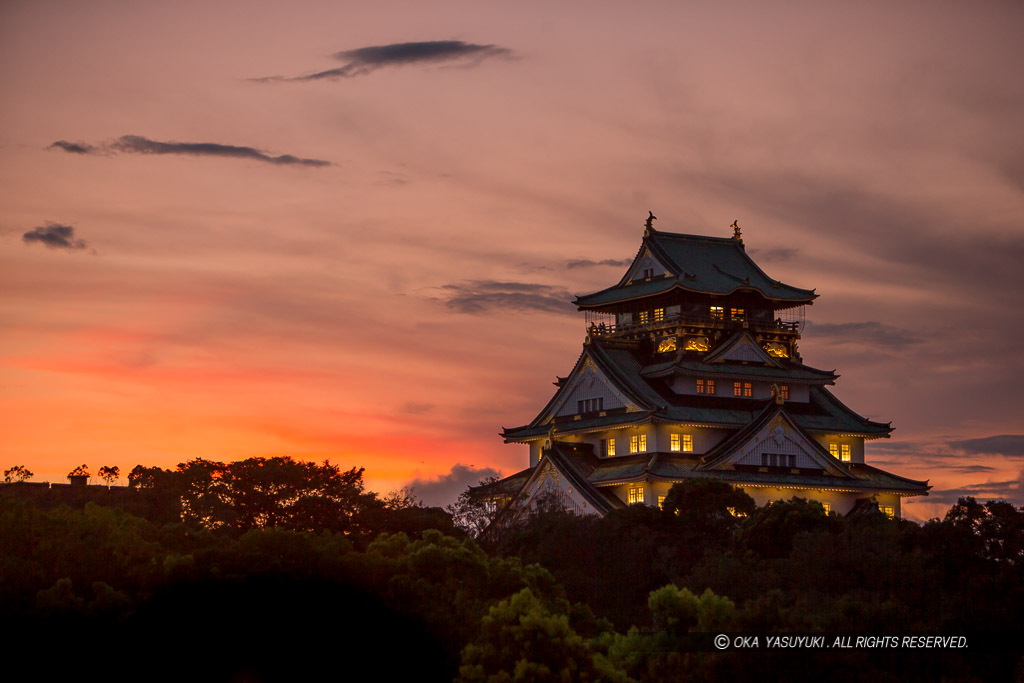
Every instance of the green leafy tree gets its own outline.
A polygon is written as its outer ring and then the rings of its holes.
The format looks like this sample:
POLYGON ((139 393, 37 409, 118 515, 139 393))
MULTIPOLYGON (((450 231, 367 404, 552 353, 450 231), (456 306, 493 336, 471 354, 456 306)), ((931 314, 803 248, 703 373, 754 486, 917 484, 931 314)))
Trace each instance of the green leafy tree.
POLYGON ((1024 507, 1018 508, 1007 502, 991 500, 981 505, 974 497, 962 497, 947 513, 943 521, 955 531, 968 537, 967 541, 980 556, 990 559, 1020 565, 1024 560, 1024 507))
POLYGON ((757 508, 752 498, 743 491, 725 482, 714 480, 695 479, 675 484, 668 492, 662 506, 664 512, 681 516, 688 527, 712 536, 726 535, 736 528, 742 518, 752 513, 757 508))
POLYGON ((376 519, 373 513, 384 507, 374 494, 364 492, 363 468, 355 468, 345 471, 326 461, 320 464, 295 460, 289 457, 252 458, 232 463, 196 459, 180 464, 173 471, 138 466, 129 474, 129 485, 135 488, 152 490, 179 502, 181 521, 194 526, 243 532, 251 529, 278 528, 299 531, 317 531, 328 530, 359 535, 370 535, 369 523, 376 519))
POLYGON ((628 681, 628 677, 589 642, 573 629, 566 614, 552 611, 527 588, 491 608, 482 621, 479 636, 463 650, 459 681, 566 681, 628 681))
POLYGON ((811 532, 821 532, 838 533, 842 526, 838 518, 828 515, 820 503, 800 498, 793 498, 788 500, 781 500, 756 510, 744 523, 738 533, 737 541, 740 547, 752 550, 764 557, 786 557, 791 553, 795 537, 800 533, 811 532))
POLYGON ((24 482, 31 478, 35 475, 23 465, 16 465, 4 471, 4 482, 7 483, 24 482))

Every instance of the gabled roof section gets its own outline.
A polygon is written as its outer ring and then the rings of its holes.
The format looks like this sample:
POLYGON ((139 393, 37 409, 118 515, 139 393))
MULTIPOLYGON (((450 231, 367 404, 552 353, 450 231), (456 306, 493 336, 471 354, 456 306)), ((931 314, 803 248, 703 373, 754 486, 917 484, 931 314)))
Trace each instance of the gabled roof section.
POLYGON ((554 426, 557 417, 574 414, 576 402, 582 398, 604 397, 604 415, 596 415, 586 418, 611 423, 627 422, 643 418, 645 414, 665 407, 665 401, 640 375, 641 366, 629 349, 612 340, 593 339, 587 343, 569 376, 560 384, 554 396, 531 423, 523 427, 504 429, 502 435, 506 441, 537 435, 554 426))
POLYGON ((787 415, 783 404, 769 404, 754 421, 716 446, 704 456, 705 462, 699 466, 699 470, 734 470, 736 465, 762 466, 762 454, 791 457, 793 461, 792 467, 800 469, 819 469, 828 475, 844 478, 852 477, 846 469, 814 440, 802 431, 793 419, 787 415))
POLYGON ((779 368, 783 367, 782 363, 767 354, 748 331, 740 330, 721 343, 704 358, 704 363, 716 363, 730 361, 737 361, 756 362, 779 368))
POLYGON ((525 495, 534 495, 545 490, 558 490, 567 502, 579 512, 593 512, 604 515, 611 510, 624 505, 610 493, 601 491, 590 483, 588 476, 597 466, 598 461, 587 444, 576 444, 554 441, 549 449, 545 449, 542 458, 520 490, 516 497, 521 505, 525 500, 525 495))
POLYGON ((665 232, 648 229, 645 233, 642 244, 630 267, 617 285, 591 294, 578 296, 575 303, 579 309, 595 308, 661 293, 677 288, 689 292, 724 295, 739 291, 759 292, 765 299, 785 305, 798 305, 812 302, 817 296, 813 290, 800 289, 769 278, 746 253, 742 241, 732 238, 721 238, 665 232), (649 258, 664 266, 668 275, 641 280, 634 280, 635 273, 641 269, 641 260, 649 258))

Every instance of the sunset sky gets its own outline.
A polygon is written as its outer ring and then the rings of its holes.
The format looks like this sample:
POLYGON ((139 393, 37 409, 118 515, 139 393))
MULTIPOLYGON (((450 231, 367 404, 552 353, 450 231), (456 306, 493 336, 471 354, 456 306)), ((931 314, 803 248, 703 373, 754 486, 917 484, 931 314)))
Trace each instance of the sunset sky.
POLYGON ((368 486, 382 493, 416 480, 423 498, 435 503, 491 472, 513 473, 528 465, 526 447, 502 444, 498 431, 531 421, 579 356, 585 324, 569 300, 616 282, 639 246, 648 209, 661 230, 726 237, 738 218, 748 250, 771 277, 818 292, 800 347, 805 363, 841 374, 834 391, 852 410, 895 426, 892 439, 868 442, 867 462, 934 485, 930 497, 912 499, 903 511, 913 520, 939 516, 961 494, 1024 503, 1024 77, 1024 6, 1019 2, 379 2, 94 2, 6 0, 0 14, 0 467, 24 464, 42 481, 61 481, 76 464, 171 467, 195 457, 223 460, 279 455, 365 467, 368 486))

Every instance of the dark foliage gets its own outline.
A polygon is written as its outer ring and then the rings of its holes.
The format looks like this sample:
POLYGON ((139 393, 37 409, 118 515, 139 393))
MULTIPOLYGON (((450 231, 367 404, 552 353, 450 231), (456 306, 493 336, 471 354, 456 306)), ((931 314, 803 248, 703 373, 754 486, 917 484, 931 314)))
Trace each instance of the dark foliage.
POLYGON ((390 679, 763 681, 768 672, 784 672, 787 680, 971 681, 1012 680, 1016 669, 1023 674, 1019 618, 1024 611, 1022 530, 1024 511, 1009 504, 961 499, 945 517, 922 526, 874 515, 842 518, 800 499, 756 509, 724 488, 700 485, 670 493, 665 510, 637 505, 600 519, 547 510, 503 530, 485 549, 452 527, 450 516, 398 495, 381 499, 362 491, 360 470, 345 473, 318 465, 249 461, 243 468, 195 460, 172 471, 138 467, 131 473, 133 488, 116 495, 99 486, 95 498, 114 505, 60 505, 28 483, 5 485, 0 500, 0 616, 20 627, 7 644, 18 657, 45 661, 47 676, 72 675, 91 651, 110 653, 109 643, 118 643, 116 676, 135 679, 276 680, 349 675, 354 663, 377 668, 390 679), (998 644, 989 650, 898 652, 833 649, 796 652, 692 652, 682 646, 695 632, 952 633, 998 644), (203 648, 203 658, 155 656, 184 641, 203 648), (295 503, 318 496, 327 490, 323 508, 295 503), (147 519, 131 513, 131 506, 151 512, 147 519), (288 478, 305 471, 308 483, 288 478))

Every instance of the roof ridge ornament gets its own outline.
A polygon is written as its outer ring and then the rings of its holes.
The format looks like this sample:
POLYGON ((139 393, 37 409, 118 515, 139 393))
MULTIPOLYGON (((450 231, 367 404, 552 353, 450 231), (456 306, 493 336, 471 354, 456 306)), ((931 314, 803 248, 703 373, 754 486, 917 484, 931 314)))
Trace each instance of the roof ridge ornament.
POLYGON ((649 215, 645 222, 645 226, 644 237, 648 237, 655 232, 653 225, 653 221, 658 219, 649 209, 649 215))
POLYGON ((732 239, 736 240, 741 246, 743 245, 742 236, 741 230, 738 224, 738 219, 735 219, 731 226, 733 228, 734 232, 732 239))

